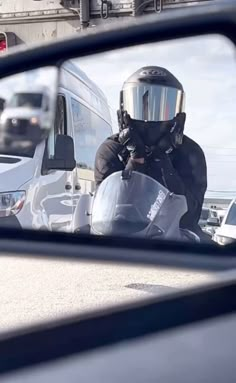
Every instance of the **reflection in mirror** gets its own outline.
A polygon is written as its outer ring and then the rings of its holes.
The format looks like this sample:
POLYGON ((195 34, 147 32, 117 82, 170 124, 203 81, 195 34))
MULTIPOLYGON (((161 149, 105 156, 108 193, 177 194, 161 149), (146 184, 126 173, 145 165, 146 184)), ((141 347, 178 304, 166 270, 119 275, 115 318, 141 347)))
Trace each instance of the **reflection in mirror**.
POLYGON ((77 187, 73 192, 72 231, 90 231, 96 234, 129 235, 149 238, 174 239, 196 242, 212 242, 215 231, 220 229, 207 220, 213 209, 216 213, 217 222, 221 222, 220 211, 225 211, 235 194, 236 180, 232 176, 236 159, 236 150, 233 145, 234 135, 236 80, 235 54, 233 44, 223 36, 213 35, 145 45, 71 61, 64 64, 61 70, 59 95, 65 99, 57 113, 57 120, 66 115, 67 132, 74 140, 76 167, 73 180, 77 187), (95 191, 94 196, 83 199, 79 196, 95 191), (208 216, 204 218, 203 209, 208 211, 208 216), (156 227, 157 235, 153 235, 156 227))
MULTIPOLYGON (((20 152, 6 151, 0 154, 0 225, 41 230, 88 233, 138 236, 142 235, 151 239, 175 239, 194 243, 213 240, 220 245, 227 245, 235 238, 236 218, 236 204, 232 203, 227 211, 231 198, 235 198, 236 181, 233 177, 236 157, 234 141, 235 101, 236 84, 234 50, 229 41, 219 36, 201 37, 136 47, 66 62, 60 70, 59 85, 56 93, 52 79, 56 81, 57 73, 52 71, 45 77, 42 70, 38 81, 41 86, 50 86, 49 103, 45 102, 39 110, 43 115, 51 111, 51 103, 56 97, 56 112, 48 138, 39 143, 31 155, 21 146, 20 152), (162 68, 150 73, 150 81, 126 81, 135 73, 145 66, 157 66, 162 68), (168 71, 179 81, 169 87, 163 72, 168 71), (220 227, 207 225, 207 220, 211 217, 219 218, 222 223, 220 227), (160 143, 162 138, 169 139, 166 151, 160 143), (130 119, 124 112, 124 104, 130 113, 130 119), (130 172, 134 164, 138 173, 130 172), (207 165, 207 178, 204 162, 205 157, 207 165), (179 112, 179 119, 175 119, 175 112, 179 112), (155 145, 149 144, 157 136, 155 145), (121 112, 118 120, 116 110, 121 112), (180 135, 184 127, 184 136, 180 135)), ((153 296, 157 296, 215 280, 216 276, 210 273, 168 268, 159 268, 87 262, 70 262, 66 253, 63 262, 56 260, 14 258, 2 255, 1 262, 2 275, 0 285, 0 331, 4 332, 14 328, 73 314, 77 315, 89 311, 153 296)), ((9 79, 4 80, 7 86, 0 79, 0 113, 5 113, 9 109, 15 112, 14 118, 37 117, 31 113, 38 104, 38 97, 14 97, 19 89, 15 75, 10 87, 9 79), (31 102, 26 114, 25 102, 31 102)), ((38 87, 32 82, 37 79, 36 72, 32 72, 28 78, 24 73, 24 93, 38 93, 38 87)), ((24 142, 26 129, 22 131, 21 140, 15 142, 24 142)))
POLYGON ((227 232, 229 226, 223 218, 231 201, 235 197, 236 181, 232 176, 236 159, 236 150, 233 144, 235 115, 234 100, 236 89, 235 51, 231 42, 222 36, 213 35, 145 45, 65 62, 60 69, 59 82, 57 68, 45 68, 0 80, 0 128, 1 160, 3 172, 7 171, 9 181, 2 183, 0 194, 0 225, 47 230, 99 234, 142 236, 146 238, 171 239, 197 242, 214 241, 219 230, 225 236, 236 238, 235 225, 227 232), (221 226, 212 225, 209 217, 216 217, 221 226))

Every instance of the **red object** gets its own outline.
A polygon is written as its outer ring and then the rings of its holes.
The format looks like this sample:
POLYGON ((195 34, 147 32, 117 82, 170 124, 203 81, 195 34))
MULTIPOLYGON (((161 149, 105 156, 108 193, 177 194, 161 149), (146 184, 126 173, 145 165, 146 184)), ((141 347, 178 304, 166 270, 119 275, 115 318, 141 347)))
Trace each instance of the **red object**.
POLYGON ((1 40, 0 43, 0 51, 5 51, 7 47, 6 46, 6 40, 1 40))

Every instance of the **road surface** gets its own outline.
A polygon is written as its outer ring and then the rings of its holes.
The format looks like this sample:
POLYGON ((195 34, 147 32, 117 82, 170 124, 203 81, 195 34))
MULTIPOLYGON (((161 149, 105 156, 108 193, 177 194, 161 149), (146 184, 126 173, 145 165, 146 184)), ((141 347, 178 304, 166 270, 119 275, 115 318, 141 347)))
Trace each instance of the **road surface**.
POLYGON ((51 260, 9 258, 2 255, 0 259, 1 276, 0 281, 0 333, 19 327, 77 313, 81 313, 95 309, 118 304, 132 300, 153 296, 153 294, 161 294, 166 293, 212 280, 216 276, 206 273, 183 271, 159 268, 149 268, 112 265, 66 262, 51 260))

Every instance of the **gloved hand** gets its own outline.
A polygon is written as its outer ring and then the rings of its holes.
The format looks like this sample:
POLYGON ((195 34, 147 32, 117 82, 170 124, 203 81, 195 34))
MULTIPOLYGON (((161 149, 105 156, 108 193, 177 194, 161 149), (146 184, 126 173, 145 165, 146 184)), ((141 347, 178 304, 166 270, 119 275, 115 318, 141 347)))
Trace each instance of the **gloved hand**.
POLYGON ((126 127, 120 131, 119 136, 119 142, 127 148, 127 149, 130 153, 130 157, 133 159, 137 159, 144 158, 145 156, 145 146, 141 138, 135 130, 136 129, 132 129, 129 123, 130 118, 128 114, 125 113, 123 118, 124 118, 125 125, 126 127))
POLYGON ((156 146, 154 147, 149 148, 149 151, 152 152, 152 157, 155 158, 161 158, 167 154, 170 154, 173 150, 177 148, 182 144, 183 138, 183 131, 186 117, 186 113, 180 113, 172 120, 171 124, 164 135, 161 138, 156 146))

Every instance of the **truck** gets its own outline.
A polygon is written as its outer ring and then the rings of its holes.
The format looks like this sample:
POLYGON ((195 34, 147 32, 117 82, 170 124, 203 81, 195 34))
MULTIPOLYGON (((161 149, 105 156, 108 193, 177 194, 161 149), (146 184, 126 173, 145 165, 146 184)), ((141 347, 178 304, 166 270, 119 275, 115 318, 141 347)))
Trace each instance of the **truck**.
POLYGON ((100 24, 108 25, 115 20, 126 20, 133 17, 139 17, 148 13, 156 13, 157 20, 160 13, 187 6, 194 6, 201 3, 209 3, 215 0, 112 0, 14 0, 8 1, 0 0, 0 53, 2 54, 7 51, 10 47, 21 44, 28 44, 52 40, 65 37, 82 31, 88 28, 93 28, 100 24))
POLYGON ((28 139, 30 143, 37 141, 38 142, 42 136, 42 132, 45 131, 45 133, 50 131, 54 113, 53 105, 49 105, 54 101, 50 95, 50 89, 44 86, 38 86, 31 89, 24 85, 24 88, 20 88, 15 91, 10 98, 4 105, 4 109, 1 114, 0 119, 1 136, 4 140, 5 145, 15 143, 18 145, 20 141, 28 139))

